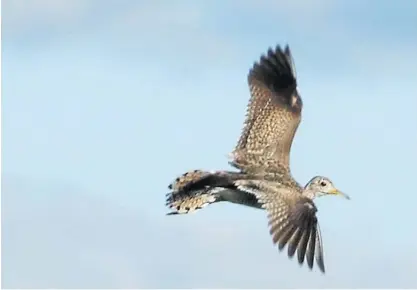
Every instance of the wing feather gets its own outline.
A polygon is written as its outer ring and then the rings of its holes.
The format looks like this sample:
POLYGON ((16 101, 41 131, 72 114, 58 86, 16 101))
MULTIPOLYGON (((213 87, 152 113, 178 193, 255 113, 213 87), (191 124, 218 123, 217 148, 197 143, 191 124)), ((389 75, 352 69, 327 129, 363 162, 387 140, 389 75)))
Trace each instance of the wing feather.
POLYGON ((293 189, 282 187, 278 182, 273 182, 254 180, 240 180, 235 182, 239 190, 246 191, 254 194, 268 214, 269 224, 273 243, 278 245, 278 248, 281 252, 287 245, 288 255, 291 259, 297 251, 298 262, 301 266, 306 259, 309 269, 313 268, 314 257, 319 268, 323 273, 325 272, 322 241, 316 214, 317 208, 311 199, 303 196, 297 191, 293 189))
POLYGON ((269 49, 266 56, 261 56, 260 61, 255 63, 248 76, 248 82, 251 94, 246 117, 240 138, 232 154, 232 164, 242 170, 262 167, 266 160, 271 159, 276 159, 285 168, 289 170, 289 157, 292 141, 301 119, 302 101, 297 92, 295 70, 290 50, 287 45, 284 50, 278 45, 275 50, 269 49))

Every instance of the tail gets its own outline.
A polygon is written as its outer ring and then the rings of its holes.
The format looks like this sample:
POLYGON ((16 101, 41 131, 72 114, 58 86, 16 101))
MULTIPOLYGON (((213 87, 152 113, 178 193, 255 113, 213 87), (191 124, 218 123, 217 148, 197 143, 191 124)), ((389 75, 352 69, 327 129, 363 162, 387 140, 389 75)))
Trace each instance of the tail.
POLYGON ((167 194, 166 204, 172 211, 167 215, 180 214, 184 214, 194 212, 211 204, 216 202, 223 201, 222 197, 218 194, 219 192, 229 188, 236 188, 233 183, 238 174, 238 173, 223 171, 208 172, 208 171, 195 170, 193 171, 189 171, 180 176, 172 183, 168 186, 171 191, 167 194))

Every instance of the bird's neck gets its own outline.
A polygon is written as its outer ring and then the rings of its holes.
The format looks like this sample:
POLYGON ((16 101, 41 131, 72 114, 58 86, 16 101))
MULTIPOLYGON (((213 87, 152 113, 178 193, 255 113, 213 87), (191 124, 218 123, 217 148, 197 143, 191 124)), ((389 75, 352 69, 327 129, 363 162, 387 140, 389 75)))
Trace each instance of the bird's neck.
POLYGON ((315 192, 312 190, 308 188, 305 188, 302 194, 304 196, 310 199, 314 199, 317 196, 315 192))

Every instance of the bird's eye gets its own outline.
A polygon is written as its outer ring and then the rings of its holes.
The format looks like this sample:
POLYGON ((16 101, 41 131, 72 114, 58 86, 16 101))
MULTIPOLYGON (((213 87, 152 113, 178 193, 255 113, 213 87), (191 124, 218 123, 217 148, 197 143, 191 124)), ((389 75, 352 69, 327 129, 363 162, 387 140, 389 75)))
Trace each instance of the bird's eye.
POLYGON ((324 187, 328 184, 324 181, 321 181, 320 184, 323 188, 324 187))

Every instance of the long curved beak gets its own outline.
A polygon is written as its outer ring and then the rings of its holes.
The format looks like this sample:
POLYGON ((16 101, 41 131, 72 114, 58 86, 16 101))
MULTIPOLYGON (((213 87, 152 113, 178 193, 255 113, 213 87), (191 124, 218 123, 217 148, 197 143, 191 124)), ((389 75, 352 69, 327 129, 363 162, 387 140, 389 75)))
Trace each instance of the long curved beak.
POLYGON ((342 192, 335 188, 336 189, 334 189, 331 191, 329 192, 334 195, 338 195, 347 199, 348 200, 350 200, 350 197, 346 194, 342 192))

